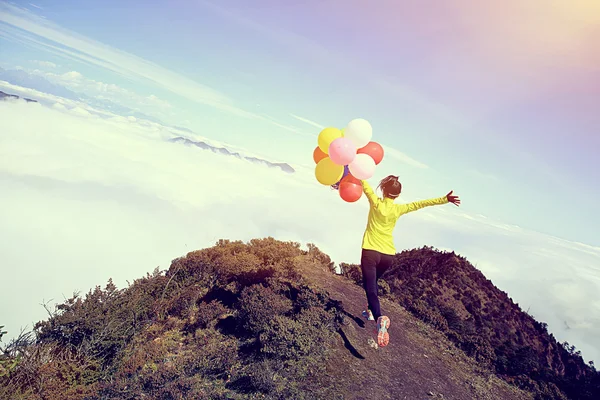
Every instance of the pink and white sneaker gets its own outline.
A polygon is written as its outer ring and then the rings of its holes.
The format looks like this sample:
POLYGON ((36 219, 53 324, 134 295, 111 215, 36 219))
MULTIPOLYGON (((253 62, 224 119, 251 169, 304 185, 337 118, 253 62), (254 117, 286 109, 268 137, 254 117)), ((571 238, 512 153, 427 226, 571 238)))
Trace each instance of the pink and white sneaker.
POLYGON ((389 335, 388 331, 390 324, 390 319, 386 316, 380 316, 377 321, 377 342, 380 347, 388 346, 389 342, 389 335))

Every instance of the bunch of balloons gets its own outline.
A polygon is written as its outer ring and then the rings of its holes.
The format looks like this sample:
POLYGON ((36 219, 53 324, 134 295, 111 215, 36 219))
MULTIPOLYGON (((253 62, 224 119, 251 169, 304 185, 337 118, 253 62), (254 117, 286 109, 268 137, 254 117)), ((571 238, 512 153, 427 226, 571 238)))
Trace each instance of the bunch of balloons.
POLYGON ((341 198, 347 202, 356 202, 361 196, 363 191, 361 181, 371 178, 374 174, 376 166, 382 161, 384 154, 382 146, 378 143, 371 141, 372 135, 372 128, 369 122, 363 119, 354 119, 343 129, 328 127, 322 130, 318 137, 318 145, 313 152, 313 158, 316 164, 315 175, 319 183, 337 189, 341 198))

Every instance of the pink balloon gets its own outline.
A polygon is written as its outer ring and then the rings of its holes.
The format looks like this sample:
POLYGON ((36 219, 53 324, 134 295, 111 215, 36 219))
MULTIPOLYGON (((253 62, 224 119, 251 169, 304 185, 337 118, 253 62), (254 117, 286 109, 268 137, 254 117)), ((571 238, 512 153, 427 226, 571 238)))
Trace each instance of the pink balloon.
POLYGON ((367 154, 361 153, 355 155, 355 157, 353 161, 348 165, 350 173, 355 177, 361 180, 365 180, 369 179, 374 175, 376 164, 372 157, 367 154))
POLYGON ((357 154, 357 149, 352 140, 348 138, 342 137, 336 139, 332 141, 328 149, 328 153, 330 158, 335 164, 340 165, 348 165, 353 161, 357 154))

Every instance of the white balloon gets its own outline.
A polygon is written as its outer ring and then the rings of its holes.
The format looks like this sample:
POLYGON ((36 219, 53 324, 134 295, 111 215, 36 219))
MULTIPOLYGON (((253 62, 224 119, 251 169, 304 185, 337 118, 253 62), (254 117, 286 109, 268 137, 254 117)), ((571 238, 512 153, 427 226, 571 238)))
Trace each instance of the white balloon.
POLYGON ((366 180, 371 178, 374 174, 376 166, 375 162, 372 157, 367 154, 359 153, 355 157, 353 161, 348 165, 349 171, 354 177, 360 180, 366 180))
POLYGON ((372 128, 369 122, 364 119, 361 118, 350 121, 344 131, 344 137, 350 138, 353 141, 357 148, 361 148, 368 144, 371 140, 372 136, 372 128))

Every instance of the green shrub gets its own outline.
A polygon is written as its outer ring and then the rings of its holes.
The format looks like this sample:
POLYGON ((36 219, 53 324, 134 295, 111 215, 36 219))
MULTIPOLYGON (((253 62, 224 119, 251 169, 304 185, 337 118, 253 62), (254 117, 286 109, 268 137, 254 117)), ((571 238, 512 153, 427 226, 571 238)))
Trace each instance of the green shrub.
POLYGON ((340 263, 341 274, 357 285, 362 285, 362 271, 360 265, 354 264, 340 263))
POLYGON ((415 299, 407 305, 406 304, 408 310, 420 319, 438 329, 444 332, 448 330, 448 324, 445 318, 436 310, 432 308, 424 301, 419 299, 415 299))
MULTIPOLYGON (((303 254, 299 243, 290 241, 286 242, 276 240, 271 237, 260 239, 254 239, 250 240, 248 248, 249 251, 260 260, 262 266, 266 267, 275 266, 279 266, 283 261, 292 259, 303 254)), ((313 249, 313 253, 308 254, 313 254, 318 251, 313 249)), ((309 244, 309 250, 311 247, 309 244)))
POLYGON ((266 329, 275 317, 286 314, 292 310, 292 301, 284 296, 276 293, 270 288, 259 284, 247 287, 242 290, 239 302, 239 318, 242 322, 243 327, 253 334, 258 334, 266 329))
POLYGON ((220 316, 224 315, 232 311, 223 305, 223 303, 219 300, 213 300, 207 303, 203 302, 199 303, 197 307, 197 311, 191 315, 191 322, 196 324, 194 325, 195 327, 206 328, 220 316))
POLYGON ((269 357, 285 360, 297 360, 306 357, 317 358, 323 355, 325 351, 325 345, 335 333, 337 328, 333 315, 320 308, 316 307, 304 310, 295 319, 280 315, 275 316, 267 327, 259 334, 261 352, 269 357))

